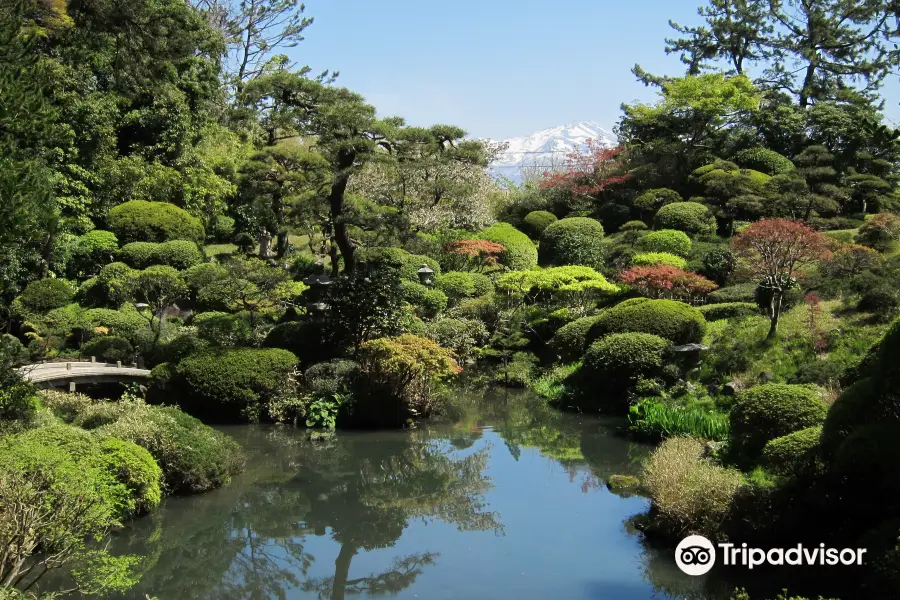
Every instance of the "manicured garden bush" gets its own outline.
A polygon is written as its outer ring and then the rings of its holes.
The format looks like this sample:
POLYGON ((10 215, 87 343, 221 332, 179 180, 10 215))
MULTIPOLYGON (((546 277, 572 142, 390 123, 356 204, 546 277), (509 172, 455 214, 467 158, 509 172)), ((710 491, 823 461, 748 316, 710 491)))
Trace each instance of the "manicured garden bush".
POLYGON ((804 429, 821 425, 825 419, 827 408, 813 386, 770 383, 753 387, 740 393, 731 413, 731 436, 730 441, 731 451, 743 461, 749 461, 757 457, 769 441, 804 429))
POLYGON ((666 265, 678 268, 683 270, 687 269, 687 263, 686 259, 673 254, 662 252, 652 252, 646 253, 635 254, 630 261, 633 266, 645 266, 666 265))
POLYGON ((643 214, 654 214, 661 208, 666 205, 683 201, 682 196, 673 190, 665 188, 658 188, 645 191, 635 198, 634 207, 639 210, 643 214))
POLYGON ((135 352, 133 346, 126 338, 109 335, 101 335, 92 339, 81 347, 79 351, 82 356, 87 357, 95 356, 99 361, 113 363, 120 361, 127 364, 133 360, 135 352))
POLYGON ((109 211, 109 227, 117 236, 120 242, 125 244, 138 241, 155 242, 164 242, 172 240, 188 240, 199 243, 205 239, 205 233, 201 222, 186 211, 172 204, 161 202, 152 202, 140 200, 132 200, 114 207, 109 211))
POLYGON ((456 304, 461 300, 467 298, 474 297, 476 293, 475 283, 471 273, 465 272, 451 271, 441 275, 436 281, 436 287, 444 293, 452 304, 456 304))
POLYGON ((479 320, 455 318, 442 318, 426 325, 426 336, 436 341, 443 347, 452 350, 460 361, 472 358, 476 348, 487 343, 489 335, 485 325, 479 320))
POLYGON ((555 214, 545 211, 539 210, 528 213, 524 218, 524 227, 527 233, 534 239, 539 238, 545 229, 550 225, 558 220, 555 214))
POLYGON ((775 175, 786 174, 795 170, 795 166, 791 160, 784 156, 772 150, 762 147, 755 147, 738 152, 733 159, 736 164, 743 168, 755 170, 770 175, 775 175))
POLYGON ((109 335, 131 339, 137 332, 148 328, 148 320, 137 312, 133 306, 125 305, 119 310, 100 308, 86 310, 86 316, 94 327, 100 327, 105 329, 109 335))
POLYGON ((658 229, 672 229, 682 231, 690 235, 710 235, 716 232, 716 219, 705 205, 695 202, 676 202, 662 206, 654 217, 654 226, 658 229))
POLYGON ((206 351, 210 346, 209 342, 191 333, 184 333, 159 346, 158 350, 154 357, 154 363, 158 364, 167 362, 172 363, 177 363, 188 356, 206 351))
POLYGON ((230 241, 234 233, 235 223, 235 219, 224 215, 220 215, 215 218, 215 223, 212 229, 213 240, 222 243, 230 241))
POLYGON ((277 324, 267 335, 263 344, 265 348, 277 348, 287 350, 295 355, 301 365, 310 365, 333 357, 334 348, 325 343, 325 332, 322 324, 314 321, 296 321, 277 324))
POLYGON ((502 245, 506 250, 500 256, 500 262, 512 270, 526 270, 537 266, 538 258, 537 248, 528 236, 508 223, 498 222, 476 234, 478 239, 487 240, 502 245))
POLYGON ((475 297, 481 297, 493 293, 494 289, 495 289, 494 284, 490 277, 482 273, 474 272, 470 273, 475 290, 475 297))
POLYGON ((690 253, 692 245, 691 241, 687 234, 681 231, 670 229, 665 229, 649 233, 640 240, 640 247, 650 252, 656 252, 672 254, 683 257, 687 257, 690 253))
POLYGON ((815 467, 818 459, 822 426, 812 426, 775 439, 766 443, 761 453, 761 463, 768 471, 780 475, 800 475, 811 472, 815 467))
POLYGON ((204 259, 203 255, 196 243, 186 240, 175 240, 168 242, 161 243, 141 242, 133 242, 125 245, 119 252, 119 257, 121 261, 136 269, 144 269, 153 265, 161 265, 170 266, 180 270, 185 270, 203 263, 204 259))
POLYGON ((191 324, 197 327, 197 334, 199 338, 214 346, 223 347, 231 347, 250 344, 252 336, 252 328, 248 319, 245 315, 220 312, 205 312, 194 315, 191 324))
POLYGON ((177 376, 173 383, 179 390, 183 398, 182 405, 190 412, 227 420, 241 417, 251 422, 258 421, 260 414, 267 402, 290 391, 290 377, 298 361, 297 357, 289 351, 278 349, 259 349, 241 348, 190 356, 181 361, 176 368, 177 376))
POLYGON ((361 259, 372 266, 391 262, 400 268, 400 277, 405 280, 420 283, 418 271, 425 263, 434 271, 432 278, 437 278, 441 273, 440 264, 433 258, 423 255, 412 254, 401 248, 370 248, 361 253, 361 259))
POLYGON ((722 468, 703 458, 704 445, 701 441, 685 437, 674 437, 666 440, 651 455, 645 464, 641 478, 644 488, 648 491, 657 514, 657 528, 677 537, 688 531, 714 539, 720 535, 721 523, 728 514, 736 495, 742 484, 742 477, 739 472, 722 468))
POLYGON ((701 314, 705 317, 707 321, 712 321, 750 316, 759 314, 759 308, 755 303, 745 302, 729 302, 731 303, 710 304, 697 307, 701 314))
POLYGON ((755 303, 756 299, 756 291, 757 285, 754 283, 745 283, 736 285, 724 287, 714 291, 708 295, 708 300, 710 304, 740 303, 755 303))
POLYGON ((829 409, 823 425, 822 440, 823 453, 827 456, 832 456, 846 437, 850 435, 855 428, 889 417, 890 409, 885 409, 880 401, 881 397, 878 382, 872 377, 866 377, 855 382, 845 389, 829 409))
POLYGON ((27 310, 39 313, 45 313, 51 310, 68 305, 73 301, 75 291, 72 285, 64 279, 48 278, 32 281, 27 285, 18 299, 27 310))
POLYGON ((132 500, 128 506, 128 513, 139 515, 147 513, 160 504, 162 497, 162 470, 148 451, 142 447, 132 442, 114 438, 106 438, 99 442, 99 450, 101 457, 101 464, 117 478, 130 492, 132 500))
POLYGON ((591 328, 598 320, 600 316, 585 316, 565 325, 558 329, 549 343, 550 347, 563 362, 572 362, 580 359, 587 348, 587 337, 591 328))
POLYGON ((119 246, 118 240, 113 232, 101 230, 92 230, 78 237, 75 242, 69 267, 69 272, 76 277, 83 278, 95 276, 101 267, 113 261, 119 246))
POLYGON ((636 302, 625 301, 605 311, 591 328, 588 335, 589 343, 605 335, 616 333, 646 333, 656 335, 677 345, 700 342, 706 330, 706 320, 698 310, 686 304, 671 300, 644 300, 636 302))
POLYGON ((585 217, 569 217, 557 221, 549 225, 541 234, 539 250, 539 261, 542 266, 582 265, 597 268, 603 264, 603 244, 604 230, 601 222, 585 217))
POLYGON ((853 496, 862 496, 863 505, 868 504, 872 510, 880 510, 885 504, 896 507, 896 497, 900 490, 900 473, 897 468, 900 457, 900 424, 896 420, 884 422, 875 422, 858 427, 842 442, 834 456, 833 466, 834 472, 843 478, 853 496))
POLYGON ((642 221, 638 220, 634 220, 624 223, 620 228, 620 232, 637 232, 647 230, 648 226, 642 221))
POLYGON ((584 355, 582 371, 592 390, 600 389, 621 395, 640 378, 653 378, 661 371, 672 345, 669 341, 653 334, 635 332, 633 333, 617 333, 606 336, 590 345, 584 355))
POLYGON ((130 441, 148 450, 163 470, 167 493, 199 493, 225 485, 243 468, 243 457, 240 447, 234 440, 174 407, 158 407, 134 402, 132 407, 116 421, 94 430, 99 438, 112 437, 130 441))

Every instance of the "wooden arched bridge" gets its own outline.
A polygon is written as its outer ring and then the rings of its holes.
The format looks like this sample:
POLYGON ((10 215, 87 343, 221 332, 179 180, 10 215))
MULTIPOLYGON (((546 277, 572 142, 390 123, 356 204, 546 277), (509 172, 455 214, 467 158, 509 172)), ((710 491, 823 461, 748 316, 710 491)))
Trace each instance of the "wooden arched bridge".
POLYGON ((78 384, 91 384, 121 382, 125 383, 142 381, 150 376, 150 370, 140 368, 136 365, 124 365, 120 362, 116 363, 80 362, 51 362, 26 365, 17 369, 20 375, 25 379, 30 381, 40 388, 67 388, 69 392, 74 392, 78 384))

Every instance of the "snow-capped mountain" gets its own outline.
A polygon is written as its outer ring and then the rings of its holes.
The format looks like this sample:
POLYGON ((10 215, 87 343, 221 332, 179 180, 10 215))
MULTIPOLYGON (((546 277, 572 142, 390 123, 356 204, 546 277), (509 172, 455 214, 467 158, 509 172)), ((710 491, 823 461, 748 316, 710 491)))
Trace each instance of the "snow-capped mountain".
POLYGON ((576 149, 584 149, 589 139, 608 147, 617 146, 617 140, 615 135, 595 121, 581 121, 540 131, 524 136, 502 140, 508 147, 490 167, 495 174, 502 175, 518 182, 523 178, 524 172, 532 170, 540 172, 565 164, 566 155, 576 149))

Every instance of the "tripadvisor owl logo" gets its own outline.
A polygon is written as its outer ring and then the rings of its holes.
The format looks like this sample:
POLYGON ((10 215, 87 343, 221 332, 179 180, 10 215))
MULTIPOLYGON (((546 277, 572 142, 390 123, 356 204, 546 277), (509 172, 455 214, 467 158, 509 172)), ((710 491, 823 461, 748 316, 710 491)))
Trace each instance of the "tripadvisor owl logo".
POLYGON ((675 552, 675 561, 680 570, 686 574, 693 576, 703 575, 710 571, 714 565, 716 556, 715 548, 710 540, 702 536, 694 535, 685 538, 678 545, 675 552))

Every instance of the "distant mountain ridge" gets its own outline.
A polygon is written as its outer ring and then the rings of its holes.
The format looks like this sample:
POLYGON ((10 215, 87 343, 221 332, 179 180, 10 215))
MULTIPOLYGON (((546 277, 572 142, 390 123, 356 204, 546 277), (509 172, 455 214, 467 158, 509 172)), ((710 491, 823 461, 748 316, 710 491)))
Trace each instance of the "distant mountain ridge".
POLYGON ((565 164, 566 155, 576 149, 585 149, 589 138, 606 147, 615 147, 618 143, 615 135, 595 121, 580 121, 557 127, 543 130, 523 136, 499 141, 508 145, 507 149, 490 166, 495 174, 507 177, 519 183, 522 179, 523 170, 548 170, 556 166, 565 164))

